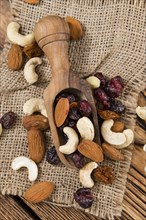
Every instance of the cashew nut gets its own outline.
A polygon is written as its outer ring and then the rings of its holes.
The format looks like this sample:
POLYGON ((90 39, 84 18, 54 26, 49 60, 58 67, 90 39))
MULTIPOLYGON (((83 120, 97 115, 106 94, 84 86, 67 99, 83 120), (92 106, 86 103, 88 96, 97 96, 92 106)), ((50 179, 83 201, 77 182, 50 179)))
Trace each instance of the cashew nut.
POLYGON ((142 119, 146 121, 146 106, 140 107, 142 106, 138 106, 136 109, 136 112, 138 116, 142 119))
POLYGON ((102 125, 101 128, 101 133, 105 141, 112 145, 121 145, 125 143, 126 141, 126 137, 124 133, 120 132, 113 132, 111 129, 114 123, 114 120, 110 119, 109 120, 105 120, 102 125))
POLYGON ((2 133, 2 124, 0 122, 0 137, 2 133))
POLYGON ((11 166, 13 170, 18 170, 23 167, 26 167, 28 170, 28 177, 31 182, 36 180, 38 175, 38 168, 34 161, 24 156, 20 156, 16 158, 12 161, 12 165, 11 166))
POLYGON ((10 22, 8 26, 7 27, 7 36, 9 40, 13 43, 18 44, 18 45, 23 47, 29 44, 30 44, 35 41, 34 34, 34 33, 29 34, 25 36, 20 34, 18 31, 19 31, 20 25, 16 22, 10 22))
POLYGON ((79 179, 81 183, 84 187, 92 188, 94 186, 94 182, 91 177, 91 174, 94 169, 97 168, 98 164, 95 162, 91 162, 87 163, 81 170, 80 168, 79 175, 79 179))
POLYGON ((144 144, 143 148, 143 152, 144 150, 146 153, 146 144, 144 144))
POLYGON ((33 83, 37 82, 38 78, 38 76, 35 71, 35 67, 40 64, 42 63, 42 62, 41 58, 35 57, 33 58, 32 58, 25 64, 24 71, 24 77, 29 84, 33 84, 33 83))
POLYGON ((93 89, 101 87, 100 86, 100 81, 97 77, 93 76, 89 76, 91 77, 86 78, 87 82, 89 83, 91 88, 93 89))
POLYGON ((73 129, 69 127, 64 127, 63 132, 67 135, 68 139, 67 143, 65 145, 61 145, 59 148, 59 151, 65 154, 70 154, 76 151, 79 141, 78 136, 74 129, 73 129))
POLYGON ((83 139, 91 140, 91 142, 94 138, 94 134, 95 136, 94 132, 94 128, 93 124, 90 119, 86 117, 83 117, 79 119, 76 125, 78 130, 80 134, 83 139))
POLYGON ((32 98, 27 101, 26 102, 23 107, 23 110, 24 114, 29 115, 31 115, 35 112, 39 112, 46 117, 47 117, 47 114, 44 102, 45 101, 41 98, 32 98))
POLYGON ((127 147, 132 143, 134 138, 134 134, 132 130, 130 129, 125 129, 123 132, 124 136, 125 134, 126 140, 123 144, 119 145, 115 145, 114 147, 118 149, 126 148, 127 147))

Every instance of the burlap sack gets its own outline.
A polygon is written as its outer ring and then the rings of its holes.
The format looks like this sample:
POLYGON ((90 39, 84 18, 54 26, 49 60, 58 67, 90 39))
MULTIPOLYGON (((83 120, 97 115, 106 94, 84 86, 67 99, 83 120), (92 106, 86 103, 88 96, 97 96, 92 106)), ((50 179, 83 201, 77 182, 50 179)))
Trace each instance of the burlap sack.
MULTIPOLYGON (((13 0, 11 5, 13 14, 15 18, 21 25, 21 32, 24 34, 30 33, 33 29, 36 22, 42 17, 48 15, 58 15, 64 17, 68 15, 72 16, 81 21, 85 31, 85 35, 83 39, 79 41, 70 43, 69 56, 72 69, 81 77, 87 75, 91 72, 98 66, 98 70, 110 77, 120 75, 125 79, 125 88, 121 98, 126 106, 125 122, 127 123, 127 127, 134 129, 135 113, 136 103, 138 92, 144 88, 144 82, 145 78, 144 71, 144 52, 145 30, 144 25, 145 5, 144 0, 104 0, 106 1, 98 0, 41 0, 40 5, 30 5, 25 3, 21 0, 13 0)), ((43 64, 36 69, 39 75, 39 80, 37 84, 29 86, 25 80, 23 74, 23 70, 14 72, 9 70, 6 63, 6 55, 11 45, 7 43, 3 52, 0 79, 0 113, 1 115, 10 110, 17 113, 17 123, 11 130, 4 130, 0 139, 1 151, 0 155, 1 163, 1 182, 0 189, 2 194, 22 195, 23 193, 31 184, 28 180, 27 173, 25 169, 14 172, 11 168, 11 163, 14 158, 21 155, 28 156, 27 137, 27 132, 23 127, 21 122, 23 114, 22 107, 26 100, 33 97, 42 97, 43 91, 51 78, 50 67, 45 56, 43 58, 43 64)), ((100 217, 114 219, 114 216, 120 216, 122 208, 122 203, 125 187, 127 174, 130 164, 132 146, 122 151, 125 156, 125 161, 121 162, 114 162, 110 160, 106 160, 101 164, 107 164, 113 166, 116 176, 116 180, 114 184, 110 185, 105 185, 98 182, 92 190, 95 197, 94 205, 85 211, 100 217)), ((82 186, 79 183, 78 172, 68 169, 62 165, 60 166, 53 166, 46 162, 45 158, 39 165, 39 174, 38 181, 53 181, 56 185, 56 189, 52 197, 48 202, 61 205, 79 207, 73 200, 73 193, 82 186)), ((50 132, 45 132, 46 138, 46 149, 53 145, 50 132)))

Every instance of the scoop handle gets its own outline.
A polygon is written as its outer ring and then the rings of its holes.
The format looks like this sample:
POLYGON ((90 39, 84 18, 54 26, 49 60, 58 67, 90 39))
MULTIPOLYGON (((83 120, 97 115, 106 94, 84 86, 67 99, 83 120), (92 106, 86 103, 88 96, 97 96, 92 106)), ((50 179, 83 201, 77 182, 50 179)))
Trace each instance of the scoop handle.
POLYGON ((38 44, 42 49, 48 58, 50 64, 52 69, 52 76, 54 77, 62 74, 66 76, 69 74, 69 70, 70 66, 68 56, 68 42, 70 38, 70 32, 69 27, 66 21, 62 18, 58 16, 46 16, 48 17, 44 17, 36 23, 34 30, 35 38, 38 44))

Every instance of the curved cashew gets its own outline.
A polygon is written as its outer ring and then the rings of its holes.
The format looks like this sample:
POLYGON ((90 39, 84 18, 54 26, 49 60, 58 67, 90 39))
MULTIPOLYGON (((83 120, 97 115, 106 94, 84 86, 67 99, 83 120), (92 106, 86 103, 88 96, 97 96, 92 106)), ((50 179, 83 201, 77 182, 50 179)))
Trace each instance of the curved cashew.
POLYGON ((97 77, 93 76, 89 76, 91 77, 86 78, 87 82, 89 83, 91 88, 93 89, 101 87, 100 86, 100 81, 97 77))
POLYGON ((83 117, 79 119, 76 125, 78 130, 80 134, 83 139, 91 140, 91 142, 94 138, 95 133, 94 132, 94 128, 93 124, 90 119, 86 117, 83 117))
POLYGON ((144 144, 143 148, 143 152, 144 150, 146 153, 146 144, 144 144))
POLYGON ((136 109, 136 112, 138 116, 142 119, 146 121, 146 106, 140 107, 142 106, 138 106, 136 109))
POLYGON ((126 148, 127 147, 132 143, 134 138, 134 134, 132 130, 130 129, 125 129, 123 132, 124 136, 125 134, 126 140, 123 144, 119 145, 115 145, 114 147, 118 149, 126 148))
POLYGON ((31 115, 35 112, 39 112, 46 117, 47 117, 47 114, 46 109, 44 104, 44 100, 41 98, 32 98, 27 101, 26 102, 23 107, 23 110, 24 114, 29 115, 31 115))
POLYGON ((18 170, 23 167, 26 167, 28 170, 28 177, 31 182, 36 180, 38 175, 38 168, 34 161, 24 156, 20 156, 16 158, 12 161, 12 165, 11 166, 13 170, 18 170))
POLYGON ((0 137, 2 133, 2 124, 0 122, 0 137))
POLYGON ((76 151, 79 141, 78 136, 74 129, 73 129, 69 127, 64 127, 63 132, 67 135, 68 139, 67 143, 65 145, 61 145, 59 148, 59 151, 65 154, 70 154, 76 151))
POLYGON ((7 36, 9 40, 13 43, 17 44, 23 47, 29 44, 30 44, 35 41, 34 34, 34 33, 29 34, 25 36, 20 34, 18 31, 19 31, 20 25, 16 22, 10 22, 8 26, 7 27, 7 36))
POLYGON ((98 164, 95 162, 89 162, 89 163, 85 165, 81 170, 80 168, 79 175, 79 179, 81 183, 84 187, 92 188, 94 186, 94 182, 91 177, 91 174, 94 169, 97 168, 98 164))
POLYGON ((24 77, 29 84, 33 84, 34 83, 38 80, 38 76, 35 71, 35 67, 40 64, 42 63, 42 62, 41 58, 35 57, 33 58, 32 58, 25 64, 24 71, 24 77))
POLYGON ((114 120, 110 119, 109 120, 105 120, 102 125, 101 128, 101 133, 105 141, 112 145, 121 145, 125 143, 126 141, 126 137, 124 133, 120 132, 113 132, 111 129, 114 123, 114 120))

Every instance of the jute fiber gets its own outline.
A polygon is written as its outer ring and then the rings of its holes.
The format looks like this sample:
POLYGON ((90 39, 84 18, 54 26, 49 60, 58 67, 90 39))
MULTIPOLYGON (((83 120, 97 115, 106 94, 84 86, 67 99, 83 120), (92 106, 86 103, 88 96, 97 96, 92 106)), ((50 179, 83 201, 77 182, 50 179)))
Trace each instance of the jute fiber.
MULTIPOLYGON (((134 129, 135 119, 135 111, 138 92, 144 88, 145 80, 144 64, 145 36, 145 29, 144 25, 145 13, 145 0, 104 0, 106 1, 98 0, 41 0, 40 5, 30 5, 25 3, 21 0, 13 0, 11 6, 14 19, 21 24, 21 33, 26 34, 32 32, 36 22, 42 17, 47 15, 72 16, 81 21, 85 31, 85 36, 79 41, 70 43, 69 56, 72 69, 81 77, 87 76, 96 68, 109 78, 118 75, 123 77, 126 85, 123 94, 121 98, 127 109, 124 118, 128 128, 134 129)), ((27 171, 24 169, 14 172, 11 168, 12 159, 19 156, 28 156, 27 135, 27 131, 22 127, 23 108, 23 104, 29 99, 33 97, 42 97, 44 89, 47 86, 51 79, 50 67, 45 56, 43 58, 43 64, 36 68, 39 75, 39 81, 34 85, 29 86, 25 80, 23 74, 23 70, 19 71, 10 71, 7 66, 6 60, 7 53, 10 47, 10 43, 6 43, 1 62, 0 85, 0 113, 1 115, 10 110, 17 113, 17 123, 12 129, 3 131, 0 141, 1 150, 0 154, 1 164, 1 174, 0 178, 1 182, 0 188, 2 194, 22 195, 25 190, 33 184, 29 182, 27 171)), ((92 191, 95 198, 93 205, 90 209, 86 209, 85 211, 100 217, 114 219, 114 216, 120 216, 127 175, 129 169, 132 153, 132 144, 129 148, 122 151, 125 156, 125 161, 121 162, 116 162, 106 159, 101 165, 107 164, 113 167, 116 175, 116 179, 113 185, 105 185, 101 183, 96 183, 92 191)), ((53 181, 56 185, 56 190, 48 202, 60 205, 79 207, 74 201, 73 194, 77 189, 81 187, 79 183, 78 172, 68 169, 62 165, 58 166, 53 166, 46 162, 46 157, 39 165, 39 176, 37 181, 53 181)), ((53 145, 50 132, 48 130, 45 134, 46 138, 46 148, 50 148, 53 145)))

